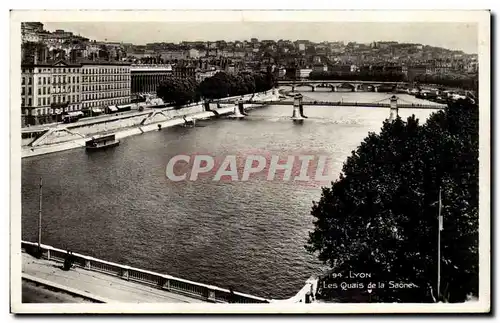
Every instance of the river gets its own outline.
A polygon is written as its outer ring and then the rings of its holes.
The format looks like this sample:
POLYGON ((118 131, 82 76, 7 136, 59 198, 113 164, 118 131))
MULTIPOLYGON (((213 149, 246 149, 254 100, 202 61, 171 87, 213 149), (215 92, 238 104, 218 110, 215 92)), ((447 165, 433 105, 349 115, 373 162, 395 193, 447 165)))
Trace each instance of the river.
MULTIPOLYGON (((318 201, 321 195, 321 187, 297 182, 257 178, 246 181, 214 181, 207 179, 173 182, 166 177, 165 168, 171 157, 180 154, 208 154, 220 157, 232 154, 244 155, 257 152, 268 155, 302 154, 328 155, 331 159, 331 170, 338 175, 346 158, 371 131, 379 131, 383 121, 389 116, 389 109, 361 107, 333 107, 305 106, 304 111, 309 118, 302 124, 294 124, 290 119, 292 106, 269 106, 252 110, 245 120, 225 119, 203 121, 200 127, 165 129, 123 139, 118 147, 88 155, 82 148, 22 160, 22 239, 37 241, 38 195, 38 177, 43 176, 43 210, 42 241, 46 244, 103 259, 218 286, 269 298, 287 298, 293 296, 310 276, 322 269, 322 264, 303 247, 313 226, 310 212, 313 200, 318 201)), ((345 100, 373 102, 390 96, 383 93, 328 92, 302 92, 305 96, 319 100, 345 100)), ((433 110, 416 110, 400 109, 400 115, 405 118, 414 113, 423 122, 433 110)), ((406 101, 421 102, 412 97, 401 95, 406 101)))

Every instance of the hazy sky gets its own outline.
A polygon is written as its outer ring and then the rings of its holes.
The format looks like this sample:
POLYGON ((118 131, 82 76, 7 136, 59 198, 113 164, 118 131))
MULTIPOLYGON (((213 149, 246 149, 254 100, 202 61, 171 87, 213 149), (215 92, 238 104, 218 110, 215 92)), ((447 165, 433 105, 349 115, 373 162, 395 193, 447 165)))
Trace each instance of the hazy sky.
POLYGON ((138 45, 154 42, 172 42, 200 40, 204 41, 227 40, 243 40, 252 38, 277 40, 282 39, 296 40, 301 39, 306 39, 317 42, 324 41, 354 41, 362 43, 391 40, 401 42, 419 43, 451 49, 463 50, 467 53, 478 53, 478 32, 477 25, 469 23, 421 23, 375 22, 371 23, 351 22, 224 22, 171 22, 167 23, 159 22, 44 22, 45 29, 51 31, 62 29, 76 33, 91 39, 100 40, 129 42, 138 45))

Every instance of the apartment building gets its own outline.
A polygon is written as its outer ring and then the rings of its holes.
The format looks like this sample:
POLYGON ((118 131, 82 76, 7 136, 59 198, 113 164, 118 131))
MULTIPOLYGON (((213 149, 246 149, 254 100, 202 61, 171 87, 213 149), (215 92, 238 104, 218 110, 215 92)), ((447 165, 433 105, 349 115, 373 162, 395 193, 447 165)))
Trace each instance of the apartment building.
POLYGON ((70 63, 63 61, 48 63, 37 63, 21 65, 21 111, 26 124, 33 124, 48 123, 61 120, 63 112, 77 111, 82 108, 80 101, 81 97, 81 77, 80 73, 81 65, 70 63))
POLYGON ((82 78, 81 85, 82 89, 81 94, 82 109, 90 109, 95 113, 103 112, 107 107, 112 106, 129 104, 131 95, 130 91, 131 81, 130 63, 113 61, 85 61, 81 63, 81 74, 82 78))

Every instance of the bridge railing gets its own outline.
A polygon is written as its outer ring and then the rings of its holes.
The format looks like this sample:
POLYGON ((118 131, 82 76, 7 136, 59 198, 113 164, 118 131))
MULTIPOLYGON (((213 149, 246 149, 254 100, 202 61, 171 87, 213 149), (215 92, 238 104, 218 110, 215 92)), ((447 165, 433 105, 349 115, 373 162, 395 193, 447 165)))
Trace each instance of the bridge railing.
MULTIPOLYGON (((376 102, 372 103, 360 102, 338 101, 302 101, 302 104, 305 105, 344 106, 376 107, 389 108, 391 104, 387 103, 376 102)), ((440 104, 400 103, 397 103, 397 107, 400 108, 429 109, 441 109, 446 105, 440 104)), ((275 100, 265 100, 267 101, 251 100, 253 101, 248 100, 243 103, 261 104, 270 105, 276 104, 277 105, 293 105, 293 102, 289 101, 275 100)), ((225 101, 227 102, 234 103, 239 102, 237 99, 232 101, 225 101)))
MULTIPOLYGON (((219 287, 191 281, 184 279, 127 266, 75 253, 72 254, 74 260, 73 265, 77 267, 121 278, 125 280, 132 281, 176 293, 214 303, 226 303, 230 302, 239 303, 269 303, 270 301, 264 298, 237 292, 231 293, 230 290, 219 287)), ((45 244, 41 244, 42 258, 63 262, 68 252, 45 244)), ((38 244, 26 241, 21 241, 21 247, 23 251, 33 254, 38 250, 38 244)))

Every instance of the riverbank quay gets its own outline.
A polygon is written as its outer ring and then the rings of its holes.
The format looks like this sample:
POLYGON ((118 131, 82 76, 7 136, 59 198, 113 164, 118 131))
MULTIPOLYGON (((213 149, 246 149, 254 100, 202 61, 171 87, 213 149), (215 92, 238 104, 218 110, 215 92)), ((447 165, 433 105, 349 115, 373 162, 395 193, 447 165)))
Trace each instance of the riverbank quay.
MULTIPOLYGON (((32 157, 72 149, 85 147, 85 142, 94 136, 111 133, 115 134, 116 139, 120 139, 135 135, 139 135, 146 132, 167 128, 185 124, 185 117, 188 121, 209 119, 234 114, 234 103, 228 101, 237 99, 246 100, 251 98, 260 101, 274 101, 278 99, 278 90, 270 90, 270 91, 220 99, 206 104, 202 103, 191 104, 178 109, 172 107, 149 109, 139 112, 125 114, 102 116, 90 119, 86 119, 70 124, 59 124, 52 126, 40 126, 22 129, 21 150, 21 158, 32 157), (27 132, 38 133, 35 137, 26 136, 27 132)), ((251 109, 262 105, 256 104, 245 105, 245 109, 251 109)))
POLYGON ((66 294, 86 299, 98 303, 120 302, 133 303, 245 303, 305 303, 311 293, 313 296, 317 288, 317 278, 311 277, 297 294, 289 299, 277 300, 272 300, 206 284, 194 282, 179 278, 110 262, 76 253, 72 253, 74 261, 71 270, 63 270, 63 264, 68 251, 41 244, 41 257, 34 257, 38 248, 37 243, 21 241, 22 275, 25 280, 44 285, 60 291, 66 291, 66 294))
POLYGON ((75 267, 68 271, 63 270, 63 264, 45 259, 38 259, 26 253, 22 253, 22 265, 23 281, 41 285, 49 289, 55 289, 60 293, 68 295, 74 298, 80 298, 95 303, 111 303, 115 302, 136 303, 199 303, 203 301, 196 298, 172 293, 167 291, 124 280, 110 275, 75 267))

